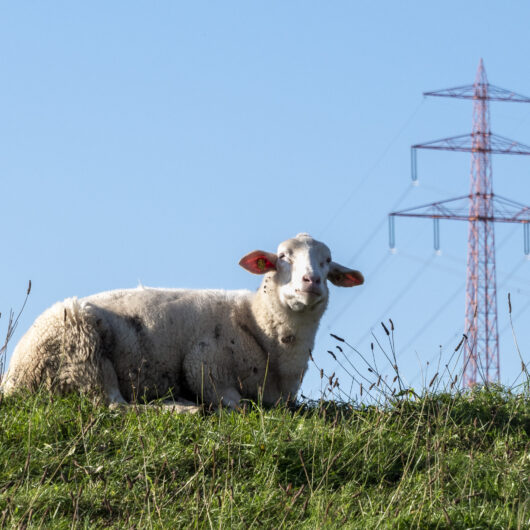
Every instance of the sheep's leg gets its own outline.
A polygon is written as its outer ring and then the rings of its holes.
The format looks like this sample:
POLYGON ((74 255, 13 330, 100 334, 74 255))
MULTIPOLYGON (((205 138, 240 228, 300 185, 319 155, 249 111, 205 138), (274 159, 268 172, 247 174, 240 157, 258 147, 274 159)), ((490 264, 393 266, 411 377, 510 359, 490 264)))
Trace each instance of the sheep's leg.
POLYGON ((107 400, 110 405, 118 405, 127 404, 127 401, 123 397, 120 391, 117 376, 114 367, 108 358, 103 358, 102 360, 103 388, 107 400))
POLYGON ((239 408, 239 404, 241 399, 241 394, 234 388, 230 387, 225 389, 218 393, 220 397, 220 401, 224 406, 234 410, 239 408))
POLYGON ((216 406, 221 404, 232 409, 238 408, 241 396, 233 383, 233 368, 227 364, 227 359, 221 355, 217 347, 212 347, 207 341, 200 341, 186 356, 183 363, 183 370, 188 386, 202 402, 216 406))
MULTIPOLYGON (((103 358, 102 362, 103 384, 103 390, 106 396, 108 402, 111 408, 122 407, 135 407, 136 409, 146 411, 155 405, 149 405, 129 404, 123 397, 120 391, 117 376, 114 368, 109 359, 103 358)), ((201 408, 189 401, 181 399, 169 400, 162 403, 162 407, 166 410, 170 410, 177 413, 197 413, 201 408)))
MULTIPOLYGON (((108 358, 102 358, 103 390, 110 408, 127 407, 133 407, 137 410, 146 411, 157 405, 130 404, 124 399, 120 391, 117 376, 114 367, 108 358)), ((189 401, 182 399, 176 400, 170 400, 163 402, 161 406, 165 409, 178 413, 197 413, 201 408, 189 401)))

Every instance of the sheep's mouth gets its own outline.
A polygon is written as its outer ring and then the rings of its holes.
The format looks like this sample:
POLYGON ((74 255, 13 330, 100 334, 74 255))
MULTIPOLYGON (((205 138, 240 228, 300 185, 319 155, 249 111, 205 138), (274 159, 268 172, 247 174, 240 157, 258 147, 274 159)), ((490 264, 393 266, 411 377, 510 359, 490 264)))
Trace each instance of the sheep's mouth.
POLYGON ((295 292, 299 294, 304 294, 313 296, 320 297, 322 296, 322 292, 317 290, 309 289, 296 289, 295 292))

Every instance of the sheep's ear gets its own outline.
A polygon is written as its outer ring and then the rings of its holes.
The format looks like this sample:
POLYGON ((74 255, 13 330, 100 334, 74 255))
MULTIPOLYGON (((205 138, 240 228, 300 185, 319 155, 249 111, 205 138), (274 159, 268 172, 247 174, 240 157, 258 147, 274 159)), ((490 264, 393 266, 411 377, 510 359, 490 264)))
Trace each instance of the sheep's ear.
POLYGON ((332 283, 337 286, 344 287, 351 287, 363 284, 364 282, 364 277, 359 271, 347 268, 332 261, 330 265, 330 270, 328 274, 328 280, 332 283))
POLYGON ((246 255, 240 260, 239 265, 246 269, 248 271, 254 274, 262 274, 276 269, 277 254, 275 254, 259 250, 256 250, 246 255))

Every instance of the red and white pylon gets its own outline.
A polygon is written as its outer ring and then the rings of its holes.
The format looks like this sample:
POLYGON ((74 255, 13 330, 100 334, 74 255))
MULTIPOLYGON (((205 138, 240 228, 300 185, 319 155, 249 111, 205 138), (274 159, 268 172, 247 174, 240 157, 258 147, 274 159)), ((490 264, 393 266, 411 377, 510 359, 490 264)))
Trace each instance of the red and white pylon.
POLYGON ((494 222, 522 223, 524 227, 525 253, 530 254, 529 230, 530 222, 530 207, 493 194, 491 153, 530 155, 530 147, 491 133, 490 124, 489 101, 530 102, 530 98, 489 84, 481 58, 474 84, 425 93, 429 96, 449 97, 473 100, 473 133, 412 146, 412 178, 416 181, 416 149, 430 149, 471 152, 471 174, 469 195, 412 208, 389 214, 391 247, 394 243, 394 220, 395 216, 433 218, 435 223, 435 249, 439 247, 439 219, 468 220, 468 245, 465 320, 465 331, 467 338, 464 348, 463 386, 472 386, 478 382, 500 381, 499 340, 498 336, 494 222))

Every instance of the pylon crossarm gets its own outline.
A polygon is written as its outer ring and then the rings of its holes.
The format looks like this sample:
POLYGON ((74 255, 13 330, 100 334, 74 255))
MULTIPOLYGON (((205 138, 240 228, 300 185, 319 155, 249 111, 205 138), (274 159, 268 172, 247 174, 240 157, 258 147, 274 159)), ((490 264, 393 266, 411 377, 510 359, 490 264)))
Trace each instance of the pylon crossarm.
POLYGON ((468 150, 469 141, 471 134, 465 134, 457 136, 446 138, 420 144, 416 144, 412 146, 412 149, 428 149, 443 150, 464 151, 468 150))
POLYGON ((530 146, 518 142, 492 133, 483 134, 479 133, 485 140, 484 144, 488 147, 477 147, 476 134, 471 133, 437 140, 420 144, 413 145, 412 149, 422 149, 445 150, 465 152, 484 152, 496 154, 507 154, 530 155, 530 146))
POLYGON ((410 217, 415 217, 469 221, 482 221, 512 223, 530 223, 530 207, 503 197, 492 195, 488 197, 471 195, 467 195, 451 199, 440 201, 390 213, 389 216, 410 217), (478 215, 470 212, 470 201, 474 202, 479 201, 479 210, 478 215))
POLYGON ((526 103, 530 103, 530 98, 520 94, 486 83, 485 85, 486 91, 480 91, 487 94, 485 97, 476 97, 476 87, 474 84, 470 85, 465 85, 441 90, 426 92, 422 94, 425 96, 444 97, 448 97, 473 100, 476 99, 483 99, 491 101, 521 102, 526 103))
POLYGON ((450 209, 447 205, 451 203, 455 203, 459 201, 462 203, 458 209, 459 215, 463 215, 468 216, 469 204, 470 195, 466 195, 457 198, 426 204, 416 207, 390 213, 389 216, 414 217, 441 218, 452 218, 455 214, 456 208, 450 209))
POLYGON ((526 96, 519 94, 509 90, 498 87, 494 85, 488 84, 488 99, 491 101, 500 101, 515 102, 530 103, 530 98, 526 96))
POLYGON ((530 147, 526 145, 510 139, 494 134, 489 135, 490 148, 489 152, 493 153, 504 154, 515 154, 530 155, 530 147))
POLYGON ((493 198, 495 215, 501 217, 509 218, 511 223, 512 222, 530 223, 530 206, 496 195, 494 195, 493 198))

